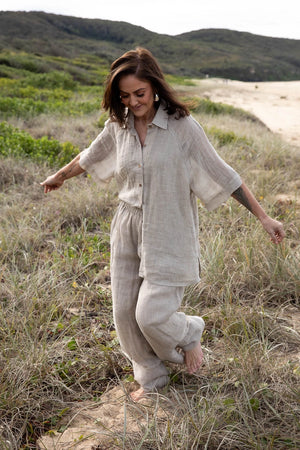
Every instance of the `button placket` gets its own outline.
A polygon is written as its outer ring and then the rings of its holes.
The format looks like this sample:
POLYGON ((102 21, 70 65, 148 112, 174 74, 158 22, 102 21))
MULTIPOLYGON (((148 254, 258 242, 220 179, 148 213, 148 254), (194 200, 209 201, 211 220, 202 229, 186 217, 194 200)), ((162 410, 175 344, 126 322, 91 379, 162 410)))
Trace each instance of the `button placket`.
MULTIPOLYGON (((139 186, 141 189, 140 188, 141 201, 141 205, 143 205, 144 201, 144 154, 143 150, 145 146, 144 144, 143 148, 141 145, 141 168, 140 166, 141 172, 141 182, 139 186)), ((147 140, 147 137, 146 138, 147 140)))
POLYGON ((138 149, 137 153, 139 160, 138 158, 137 164, 139 169, 138 172, 137 186, 138 190, 138 194, 140 205, 142 205, 143 201, 143 149, 139 139, 137 135, 137 145, 138 149))

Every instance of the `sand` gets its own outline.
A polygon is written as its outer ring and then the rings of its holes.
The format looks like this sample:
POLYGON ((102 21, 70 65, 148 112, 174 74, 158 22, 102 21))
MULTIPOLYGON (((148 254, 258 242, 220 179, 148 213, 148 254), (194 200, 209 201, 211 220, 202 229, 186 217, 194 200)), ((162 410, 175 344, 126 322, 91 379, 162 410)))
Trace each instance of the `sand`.
POLYGON ((195 80, 196 87, 192 88, 194 94, 207 97, 216 102, 226 103, 236 107, 242 108, 254 114, 267 125, 269 129, 278 134, 285 140, 293 145, 300 146, 300 81, 280 82, 246 82, 218 79, 195 80))
MULTIPOLYGON (((101 402, 82 402, 77 404, 69 412, 68 416, 64 418, 65 425, 59 424, 63 427, 60 432, 54 431, 43 436, 38 440, 37 447, 40 450, 44 449, 49 450, 115 450, 123 448, 121 442, 126 435, 133 439, 136 443, 145 436, 145 430, 150 427, 157 421, 157 423, 167 422, 168 416, 172 417, 174 405, 166 397, 154 395, 137 403, 133 403, 125 393, 125 389, 120 385, 109 390, 101 396, 101 402)), ((133 448, 128 445, 126 448, 133 448)))

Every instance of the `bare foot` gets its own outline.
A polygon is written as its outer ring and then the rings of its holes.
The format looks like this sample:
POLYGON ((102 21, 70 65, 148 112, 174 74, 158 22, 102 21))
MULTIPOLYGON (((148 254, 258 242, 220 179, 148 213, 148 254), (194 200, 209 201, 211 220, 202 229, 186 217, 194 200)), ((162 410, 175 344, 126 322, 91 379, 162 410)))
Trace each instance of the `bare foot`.
POLYGON ((194 347, 194 348, 185 352, 185 363, 187 367, 188 372, 191 374, 195 373, 198 370, 202 363, 203 359, 203 354, 200 342, 194 347))
POLYGON ((142 399, 146 397, 147 395, 147 393, 142 387, 137 390, 131 393, 130 395, 131 399, 135 402, 137 402, 142 399))

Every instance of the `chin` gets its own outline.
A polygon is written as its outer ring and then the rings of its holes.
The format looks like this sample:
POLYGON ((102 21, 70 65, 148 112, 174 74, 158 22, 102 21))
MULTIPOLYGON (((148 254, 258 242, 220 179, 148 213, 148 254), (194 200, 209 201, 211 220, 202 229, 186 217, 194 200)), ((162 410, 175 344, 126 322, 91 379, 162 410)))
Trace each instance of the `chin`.
POLYGON ((132 111, 134 115, 143 116, 145 114, 145 110, 144 112, 142 108, 140 109, 139 109, 132 111))

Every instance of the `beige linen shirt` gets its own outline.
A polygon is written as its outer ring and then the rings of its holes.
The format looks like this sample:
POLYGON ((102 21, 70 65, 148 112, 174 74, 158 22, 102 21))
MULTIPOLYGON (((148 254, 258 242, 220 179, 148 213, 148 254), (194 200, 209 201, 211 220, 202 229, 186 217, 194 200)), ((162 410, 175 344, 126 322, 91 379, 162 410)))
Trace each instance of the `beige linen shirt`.
POLYGON ((191 115, 178 120, 173 116, 169 116, 161 104, 152 122, 148 127, 145 143, 142 147, 134 125, 134 116, 129 114, 127 126, 121 127, 117 122, 107 121, 103 130, 91 145, 80 154, 80 166, 91 174, 94 179, 100 183, 105 182, 114 176, 119 186, 119 199, 134 207, 142 208, 143 212, 140 276, 157 284, 179 286, 191 284, 199 281, 199 231, 197 197, 209 211, 222 204, 242 184, 238 174, 220 158, 208 140, 201 126, 191 115))

